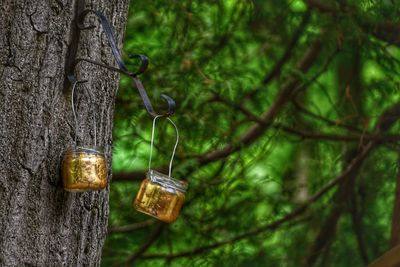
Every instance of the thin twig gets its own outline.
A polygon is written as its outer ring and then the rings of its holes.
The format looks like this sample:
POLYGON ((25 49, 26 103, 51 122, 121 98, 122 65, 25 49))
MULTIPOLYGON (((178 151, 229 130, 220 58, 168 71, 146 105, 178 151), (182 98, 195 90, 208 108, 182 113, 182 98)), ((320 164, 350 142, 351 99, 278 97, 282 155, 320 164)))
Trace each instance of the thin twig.
POLYGON ((134 231, 140 229, 150 226, 156 223, 157 221, 153 219, 150 219, 148 220, 132 224, 120 226, 114 226, 109 228, 108 233, 110 234, 121 233, 125 233, 134 231))
POLYGON ((130 264, 134 263, 142 254, 146 252, 155 241, 160 237, 162 232, 164 229, 165 225, 164 223, 160 223, 159 225, 149 238, 133 255, 129 257, 128 258, 125 263, 126 263, 127 267, 130 264))
POLYGON ((368 154, 370 147, 366 147, 358 156, 354 158, 344 171, 344 172, 329 182, 317 192, 313 195, 304 203, 297 208, 280 219, 273 222, 252 230, 236 236, 230 239, 223 241, 217 242, 213 244, 178 253, 173 255, 163 254, 152 254, 141 256, 141 258, 146 259, 166 258, 167 259, 175 258, 184 257, 209 251, 209 250, 247 238, 262 233, 266 231, 275 230, 283 224, 299 216, 308 210, 309 206, 317 201, 328 192, 335 187, 338 183, 344 179, 358 167, 368 154))
POLYGON ((397 172, 396 182, 395 197, 393 208, 391 231, 390 243, 389 244, 391 248, 396 247, 394 246, 400 245, 400 154, 399 156, 397 166, 398 169, 397 172))
MULTIPOLYGON (((293 92, 298 89, 299 79, 295 77, 291 77, 281 88, 280 93, 270 107, 260 118, 263 123, 257 123, 251 127, 240 137, 238 141, 233 144, 228 144, 221 149, 211 150, 193 160, 197 160, 198 167, 203 166, 218 160, 225 158, 238 151, 242 148, 255 142, 267 130, 286 103, 290 101, 293 92)), ((297 65, 298 72, 306 73, 315 62, 322 48, 322 36, 318 37, 314 42, 305 53, 303 57, 297 65)), ((125 175, 122 177, 117 174, 114 176, 114 180, 127 180, 119 178, 127 178, 129 177, 134 180, 141 179, 137 176, 139 173, 139 177, 143 177, 144 173, 142 172, 133 172, 125 175)))

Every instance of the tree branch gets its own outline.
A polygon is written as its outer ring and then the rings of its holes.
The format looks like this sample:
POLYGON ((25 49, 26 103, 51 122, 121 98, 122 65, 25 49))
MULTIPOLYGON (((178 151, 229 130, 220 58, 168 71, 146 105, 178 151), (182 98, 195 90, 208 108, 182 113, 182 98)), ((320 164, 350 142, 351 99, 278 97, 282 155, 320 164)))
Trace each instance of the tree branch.
POLYGON ((398 245, 400 245, 400 155, 399 157, 397 166, 398 168, 396 180, 396 183, 395 198, 394 202, 392 219, 391 232, 391 236, 389 246, 390 244, 390 248, 392 248, 398 245))
MULTIPOLYGON (((362 142, 373 141, 381 143, 397 142, 400 141, 400 135, 387 134, 383 133, 377 133, 373 134, 369 133, 357 134, 342 134, 344 135, 325 133, 311 132, 300 129, 291 128, 283 124, 275 123, 271 125, 273 128, 285 131, 287 133, 292 134, 299 137, 303 139, 333 141, 356 142, 362 142)), ((143 180, 144 176, 144 171, 135 171, 131 172, 121 172, 113 174, 113 181, 139 181, 143 180)), ((239 110, 246 115, 248 119, 259 124, 260 125, 266 127, 271 126, 262 120, 240 105, 235 105, 235 108, 239 110)), ((165 172, 168 170, 168 166, 164 166, 157 168, 158 171, 165 172)), ((385 117, 390 118, 396 117, 396 114, 389 114, 385 117)), ((382 121, 384 122, 380 122, 381 127, 385 128, 384 124, 387 122, 382 121)), ((224 100, 220 98, 214 98, 219 101, 224 102, 224 100)), ((392 109, 391 113, 396 113, 396 111, 392 109)), ((201 158, 202 156, 197 157, 201 158)))
MULTIPOLYGON (((373 134, 359 130, 361 134, 345 134, 341 135, 337 134, 324 133, 312 132, 301 129, 292 128, 288 126, 281 123, 275 123, 270 126, 276 129, 285 131, 287 133, 292 134, 298 136, 303 139, 323 140, 332 141, 352 141, 356 142, 367 141, 392 142, 400 141, 400 135, 384 134, 373 134)), ((246 108, 239 104, 231 103, 227 101, 217 94, 214 98, 214 100, 225 104, 231 106, 240 111, 246 116, 248 120, 255 122, 261 125, 265 125, 265 123, 246 108)), ((318 115, 313 115, 319 117, 317 118, 331 125, 333 124, 337 127, 336 123, 318 115)), ((351 127, 354 129, 359 129, 351 127)))
POLYGON ((363 162, 366 158, 372 149, 374 147, 375 143, 371 141, 357 156, 360 160, 355 164, 353 169, 344 176, 342 184, 335 196, 333 203, 333 207, 328 216, 317 235, 315 240, 305 261, 304 266, 313 266, 316 262, 320 254, 326 246, 326 245, 330 243, 336 230, 338 222, 340 218, 345 207, 345 201, 350 193, 349 190, 351 190, 353 186, 358 172, 361 167, 363 162))
POLYGON ((352 125, 342 124, 344 123, 338 123, 338 121, 333 121, 318 114, 316 114, 312 112, 304 107, 295 99, 293 99, 292 102, 296 109, 308 116, 319 120, 324 122, 328 125, 333 126, 345 128, 345 129, 358 132, 362 132, 364 131, 352 125))
POLYGON ((329 13, 335 15, 339 13, 346 13, 356 18, 356 21, 361 29, 367 33, 371 34, 377 38, 392 44, 400 47, 400 23, 388 22, 374 22, 361 18, 361 15, 353 15, 355 8, 344 4, 340 7, 335 6, 331 4, 326 3, 319 0, 305 0, 308 6, 317 10, 324 13, 329 13))
POLYGON ((338 176, 329 182, 317 192, 312 195, 308 200, 291 212, 279 219, 273 222, 252 230, 236 236, 230 239, 205 246, 182 252, 174 255, 162 254, 152 254, 141 256, 141 258, 146 259, 164 258, 177 257, 183 257, 201 253, 208 251, 212 249, 244 239, 267 231, 274 230, 278 228, 283 224, 296 218, 301 215, 308 210, 309 206, 319 200, 323 196, 331 190, 340 182, 344 179, 358 167, 367 155, 370 149, 365 148, 358 156, 354 158, 344 171, 338 176))
MULTIPOLYGON (((237 152, 242 147, 251 144, 258 139, 271 124, 277 115, 282 109, 285 104, 290 100, 291 95, 296 88, 299 82, 298 78, 291 77, 283 86, 280 93, 272 104, 268 111, 263 114, 260 119, 263 123, 262 125, 258 123, 252 127, 244 134, 240 138, 237 144, 230 144, 221 149, 217 150, 211 151, 200 157, 198 161, 200 165, 205 165, 212 162, 226 157, 233 153, 237 152)), ((320 52, 321 48, 321 40, 317 39, 305 54, 305 55, 298 65, 298 70, 304 73, 312 66, 320 52)))
MULTIPOLYGON (((257 234, 278 228, 283 223, 287 222, 287 220, 277 221, 256 229, 236 236, 230 239, 218 242, 213 243, 213 244, 200 247, 174 254, 170 255, 171 254, 151 254, 145 255, 140 258, 145 259, 154 259, 163 258, 169 261, 178 258, 186 257, 190 257, 196 255, 205 253, 213 249, 226 245, 231 244, 243 239, 249 238, 257 234)), ((291 224, 294 225, 298 223, 303 221, 302 219, 291 224)))
POLYGON ((321 12, 328 13, 336 14, 339 10, 337 7, 329 3, 324 2, 317 0, 306 0, 305 2, 311 7, 316 9, 321 12))
MULTIPOLYGON (((280 74, 283 67, 290 59, 292 55, 293 50, 296 46, 306 27, 309 22, 311 13, 309 9, 303 14, 302 20, 297 28, 294 32, 283 54, 275 64, 271 70, 266 74, 261 83, 261 86, 264 86, 268 84, 275 78, 280 74)), ((256 95, 259 90, 260 85, 245 95, 243 99, 251 99, 256 95)))
POLYGON ((157 221, 153 219, 150 219, 148 220, 132 224, 122 226, 118 226, 110 227, 108 231, 108 234, 120 233, 124 233, 133 231, 147 227, 152 225, 156 223, 157 221))
POLYGON ((146 242, 131 256, 126 260, 126 264, 128 265, 134 263, 142 254, 146 252, 149 247, 160 237, 162 232, 164 229, 165 225, 164 223, 160 223, 156 230, 155 230, 146 242))
POLYGON ((391 142, 396 142, 400 141, 400 135, 380 134, 350 134, 346 134, 340 135, 336 134, 324 133, 310 132, 303 130, 299 129, 291 128, 282 124, 274 124, 273 127, 279 129, 281 129, 286 132, 300 137, 303 139, 321 140, 332 141, 340 141, 355 142, 368 141, 391 142))
MULTIPOLYGON (((218 160, 225 158, 238 151, 244 146, 249 145, 256 141, 268 128, 270 126, 277 115, 282 109, 285 104, 290 101, 292 93, 296 90, 299 83, 299 79, 295 77, 291 77, 282 87, 279 94, 276 98, 274 103, 271 106, 260 118, 262 124, 258 123, 254 125, 244 134, 240 137, 237 143, 227 145, 223 148, 210 151, 204 154, 199 156, 195 159, 200 167, 218 160)), ((321 50, 322 44, 321 39, 317 39, 310 47, 297 65, 297 69, 302 73, 306 73, 316 60, 321 50)), ((119 174, 115 174, 113 180, 142 180, 145 172, 141 171, 137 172, 119 174)), ((158 169, 165 170, 168 166, 164 166, 158 169)))
POLYGON ((400 245, 398 245, 387 252, 368 266, 369 267, 396 267, 400 266, 400 245))
POLYGON ((275 77, 281 72, 282 68, 286 62, 290 59, 293 50, 296 46, 306 27, 309 21, 310 17, 310 12, 308 9, 305 14, 304 14, 301 22, 291 38, 285 51, 281 58, 277 61, 272 69, 265 77, 262 82, 263 86, 267 84, 275 77))
POLYGON ((353 228, 353 229, 355 233, 358 245, 358 247, 361 259, 362 259, 364 264, 366 265, 369 263, 369 259, 365 242, 363 227, 362 222, 362 215, 358 207, 358 201, 356 189, 351 192, 351 199, 350 214, 352 218, 353 228))
MULTIPOLYGON (((316 238, 304 263, 305 266, 313 266, 316 262, 321 252, 331 240, 335 232, 340 217, 345 207, 345 203, 348 198, 355 183, 358 170, 360 169, 363 162, 369 154, 379 143, 375 141, 370 141, 355 158, 359 158, 358 162, 354 166, 354 168, 343 177, 343 181, 338 191, 335 196, 332 209, 320 230, 316 238)), ((400 103, 397 103, 383 112, 376 127, 377 132, 387 131, 400 117, 400 103)), ((354 162, 353 158, 352 162, 354 162)))

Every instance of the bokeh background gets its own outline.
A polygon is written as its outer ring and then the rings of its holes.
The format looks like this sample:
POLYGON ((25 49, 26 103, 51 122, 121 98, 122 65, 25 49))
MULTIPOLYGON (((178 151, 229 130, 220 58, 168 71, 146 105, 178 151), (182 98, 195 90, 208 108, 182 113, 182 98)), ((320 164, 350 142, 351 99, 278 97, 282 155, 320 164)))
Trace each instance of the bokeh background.
MULTIPOLYGON (((113 180, 111 184, 109 231, 103 251, 102 266, 365 266, 400 241, 398 212, 400 193, 396 195, 396 186, 400 179, 398 174, 400 125, 397 121, 400 99, 399 82, 400 50, 399 1, 379 0, 302 1, 298 0, 268 1, 257 0, 153 1, 131 1, 124 43, 124 54, 146 54, 150 60, 149 70, 140 77, 156 109, 163 109, 166 105, 159 96, 164 93, 174 98, 179 106, 172 118, 179 128, 181 140, 174 163, 172 177, 189 181, 186 203, 176 223, 168 225, 135 211, 133 202, 148 165, 152 119, 144 110, 140 97, 129 80, 122 77, 115 111, 113 166, 113 180)), ((166 169, 175 141, 174 129, 164 120, 160 119, 156 130, 153 169, 166 169)), ((138 62, 130 61, 130 68, 135 69, 138 62)))

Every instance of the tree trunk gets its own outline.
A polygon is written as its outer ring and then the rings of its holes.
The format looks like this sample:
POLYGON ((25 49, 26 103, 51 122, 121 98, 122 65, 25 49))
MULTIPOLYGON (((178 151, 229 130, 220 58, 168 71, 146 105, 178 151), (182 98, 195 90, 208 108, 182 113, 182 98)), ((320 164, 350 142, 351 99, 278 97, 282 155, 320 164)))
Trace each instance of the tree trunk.
MULTIPOLYGON (((65 63, 74 25, 72 22, 75 12, 76 1, 55 0, 22 1, 16 0, 3 0, 1 4, 0 21, 0 212, 0 266, 96 266, 100 265, 101 251, 107 229, 109 189, 95 192, 70 193, 63 190, 60 174, 62 154, 67 147, 74 145, 75 129, 71 106, 71 88, 64 90, 65 63)), ((94 145, 94 132, 93 115, 96 114, 97 144, 104 147, 108 165, 108 177, 111 178, 112 125, 115 94, 117 90, 119 75, 86 63, 82 63, 76 67, 77 79, 89 81, 76 87, 76 103, 79 125, 77 133, 79 145, 94 145)), ((91 17, 86 19, 86 23, 95 24, 96 28, 82 32, 77 55, 114 65, 111 50, 96 18, 91 17)), ((86 5, 87 8, 92 8, 103 12, 113 27, 117 42, 121 46, 128 8, 128 0, 112 1, 100 0, 86 5)))
MULTIPOLYGON (((314 266, 320 256, 328 251, 334 238, 343 213, 349 209, 349 204, 352 199, 352 194, 355 192, 356 180, 358 173, 362 165, 362 160, 347 177, 341 181, 333 199, 332 207, 327 217, 317 235, 305 262, 305 266, 314 266)), ((346 96, 342 108, 343 111, 346 116, 345 119, 350 121, 356 126, 362 110, 362 88, 360 81, 361 60, 358 45, 350 46, 355 53, 351 54, 350 61, 346 57, 339 65, 338 77, 340 91, 339 96, 346 96)), ((343 157, 344 171, 361 152, 359 148, 354 146, 350 146, 346 145, 343 157)), ((363 237, 358 234, 362 233, 362 228, 356 230, 358 243, 363 260, 368 262, 363 242, 363 237)), ((362 218, 354 218, 352 222, 360 222, 362 218)), ((369 143, 363 148, 372 147, 372 143, 369 143)))

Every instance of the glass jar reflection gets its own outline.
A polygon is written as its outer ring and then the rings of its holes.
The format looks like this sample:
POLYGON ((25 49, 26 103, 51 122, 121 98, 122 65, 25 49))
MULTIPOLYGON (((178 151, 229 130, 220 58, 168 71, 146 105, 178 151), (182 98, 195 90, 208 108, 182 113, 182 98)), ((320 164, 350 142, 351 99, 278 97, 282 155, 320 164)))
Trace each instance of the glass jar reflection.
POLYGON ((70 148, 65 151, 62 164, 62 176, 64 189, 71 192, 79 192, 104 189, 107 185, 107 168, 105 156, 101 148, 93 147, 79 147, 75 148, 70 148))
POLYGON ((177 218, 185 199, 185 193, 188 186, 186 182, 177 180, 160 173, 153 170, 150 170, 147 174, 146 178, 142 183, 139 191, 134 203, 135 208, 139 211, 154 217, 167 223, 173 223, 177 218))

